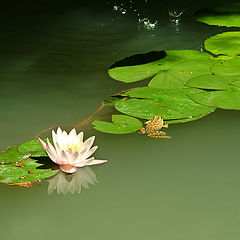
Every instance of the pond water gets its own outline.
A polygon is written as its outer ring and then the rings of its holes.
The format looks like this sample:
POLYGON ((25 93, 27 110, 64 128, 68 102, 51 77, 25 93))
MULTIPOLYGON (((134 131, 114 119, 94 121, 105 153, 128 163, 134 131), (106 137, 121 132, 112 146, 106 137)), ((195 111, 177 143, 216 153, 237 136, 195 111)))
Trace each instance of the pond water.
MULTIPOLYGON (((239 129, 240 111, 218 111, 200 120, 189 123, 172 125, 166 130, 171 139, 153 139, 139 134, 115 135, 100 133, 87 126, 85 136, 95 135, 99 148, 95 155, 99 158, 109 160, 107 164, 91 167, 92 181, 95 173, 99 183, 92 185, 78 193, 65 195, 54 192, 48 196, 48 183, 29 188, 0 185, 1 223, 1 239, 41 239, 48 238, 66 239, 70 237, 88 239, 116 239, 214 240, 237 239, 240 233, 239 225, 240 215, 240 192, 239 129)), ((195 22, 193 15, 194 11, 207 5, 207 1, 200 1, 194 5, 187 1, 179 3, 165 1, 161 3, 149 0, 136 2, 112 1, 100 1, 84 3, 57 1, 47 5, 45 1, 35 5, 27 1, 20 5, 14 1, 2 6, 0 18, 0 68, 1 150, 12 144, 18 144, 34 138, 37 133, 54 125, 69 124, 75 125, 88 117, 100 106, 103 99, 117 92, 134 86, 145 85, 140 82, 136 84, 125 84, 112 80, 107 73, 108 66, 125 57, 154 50, 177 49, 201 49, 204 39, 225 30, 195 22), (169 21, 168 9, 185 10, 179 22, 169 21)))

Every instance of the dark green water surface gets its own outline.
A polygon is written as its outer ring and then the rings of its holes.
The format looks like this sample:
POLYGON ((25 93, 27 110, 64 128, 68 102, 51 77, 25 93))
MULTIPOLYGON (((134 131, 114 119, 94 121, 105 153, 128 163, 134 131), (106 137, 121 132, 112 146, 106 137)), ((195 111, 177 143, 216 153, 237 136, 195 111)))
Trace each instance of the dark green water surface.
MULTIPOLYGON (((176 240, 238 240, 240 233, 239 225, 240 217, 240 127, 240 112, 217 110, 215 113, 195 122, 170 126, 167 132, 173 139, 153 139, 139 134, 119 135, 110 135, 95 131, 88 126, 85 136, 95 135, 99 148, 95 155, 98 159, 108 159, 109 163, 91 168, 95 173, 99 183, 79 193, 65 195, 54 193, 47 196, 48 182, 28 189, 0 184, 0 239, 57 239, 142 240, 153 239, 176 240)), ((124 57, 153 50, 176 49, 199 49, 206 38, 225 30, 195 22, 192 12, 207 5, 207 1, 194 5, 177 3, 172 5, 166 1, 161 4, 149 1, 139 3, 130 8, 130 4, 122 6, 120 1, 97 2, 89 4, 60 2, 46 6, 42 3, 38 7, 27 2, 22 6, 12 4, 2 6, 0 18, 0 105, 1 118, 0 131, 1 135, 0 144, 2 150, 13 144, 18 144, 31 139, 40 131, 57 124, 76 124, 91 115, 100 105, 102 100, 115 93, 133 86, 114 81, 107 74, 107 67, 124 57), (178 26, 169 20, 168 9, 174 7, 179 10, 186 9, 178 26), (154 29, 148 29, 137 19, 147 17, 152 22, 158 21, 154 29), (125 8, 126 12, 114 10, 114 6, 125 8)))

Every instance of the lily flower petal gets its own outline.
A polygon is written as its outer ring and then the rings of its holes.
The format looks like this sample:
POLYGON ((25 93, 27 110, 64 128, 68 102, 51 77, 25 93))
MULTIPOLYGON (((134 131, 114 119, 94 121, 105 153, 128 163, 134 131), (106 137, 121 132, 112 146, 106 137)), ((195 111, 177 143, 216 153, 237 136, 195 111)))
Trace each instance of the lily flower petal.
POLYGON ((96 165, 104 163, 105 163, 109 160, 99 160, 95 159, 89 163, 88 166, 96 165))
POLYGON ((39 138, 40 143, 52 161, 59 165, 61 170, 66 173, 70 173, 70 174, 75 172, 77 167, 83 167, 89 165, 95 165, 107 162, 107 160, 95 160, 93 157, 89 158, 97 149, 97 146, 92 147, 93 143, 95 139, 95 136, 90 137, 83 143, 83 131, 77 134, 76 129, 72 129, 69 134, 65 131, 63 131, 59 127, 56 132, 52 130, 52 135, 54 146, 51 143, 48 138, 46 144, 43 140, 39 138))

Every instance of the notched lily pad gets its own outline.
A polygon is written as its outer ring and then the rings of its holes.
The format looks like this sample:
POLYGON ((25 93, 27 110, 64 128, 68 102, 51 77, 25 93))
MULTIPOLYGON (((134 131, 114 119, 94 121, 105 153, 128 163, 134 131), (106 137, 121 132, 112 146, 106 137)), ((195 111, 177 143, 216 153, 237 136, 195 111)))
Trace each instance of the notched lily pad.
POLYGON ((5 151, 4 151, 0 153, 0 163, 4 164, 5 163, 12 163, 16 162, 21 161, 28 158, 32 154, 30 154, 27 152, 19 152, 18 150, 18 146, 16 145, 8 147, 5 151))
POLYGON ((189 95, 191 99, 197 103, 207 106, 222 108, 223 109, 240 110, 240 88, 234 87, 232 87, 225 91, 215 91, 205 92, 197 94, 191 94, 189 95))
POLYGON ((177 90, 163 90, 146 87, 142 88, 138 88, 127 92, 123 95, 129 96, 131 98, 129 100, 116 102, 114 106, 118 111, 128 115, 144 119, 150 119, 156 116, 161 116, 165 120, 191 119, 192 117, 213 112, 215 108, 203 106, 192 101, 188 96, 188 94, 195 94, 200 93, 205 91, 193 88, 177 90))
POLYGON ((210 71, 210 67, 213 62, 209 60, 213 57, 209 54, 205 53, 195 50, 169 50, 165 52, 168 54, 164 58, 144 64, 132 66, 114 67, 108 70, 109 74, 113 79, 127 83, 139 81, 156 75, 150 83, 149 83, 151 87, 166 89, 184 88, 184 82, 194 75, 202 74, 206 74, 210 71), (178 78, 176 86, 176 79, 174 78, 178 78))
POLYGON ((186 86, 191 87, 204 89, 215 90, 226 90, 230 88, 231 86, 230 84, 235 82, 236 83, 239 79, 240 81, 240 76, 221 76, 210 74, 212 75, 205 75, 199 76, 195 78, 190 79, 186 84, 186 86))
MULTIPOLYGON (((45 151, 42 147, 38 140, 39 139, 35 139, 26 142, 22 144, 18 147, 18 151, 22 153, 30 153, 32 157, 41 157, 48 156, 45 151)), ((50 137, 49 140, 52 144, 52 140, 50 137)), ((47 140, 45 139, 44 139, 45 141, 47 140)))
POLYGON ((13 183, 20 183, 33 182, 41 180, 47 178, 56 174, 60 170, 44 169, 37 168, 43 165, 36 162, 38 161, 29 158, 28 159, 21 162, 21 165, 14 164, 0 165, 0 181, 6 183, 12 184, 13 183))
POLYGON ((95 120, 92 123, 92 124, 96 130, 106 133, 117 134, 123 134, 132 133, 138 131, 142 126, 142 122, 137 119, 136 118, 124 115, 112 115, 112 121, 113 123, 103 121, 95 120))

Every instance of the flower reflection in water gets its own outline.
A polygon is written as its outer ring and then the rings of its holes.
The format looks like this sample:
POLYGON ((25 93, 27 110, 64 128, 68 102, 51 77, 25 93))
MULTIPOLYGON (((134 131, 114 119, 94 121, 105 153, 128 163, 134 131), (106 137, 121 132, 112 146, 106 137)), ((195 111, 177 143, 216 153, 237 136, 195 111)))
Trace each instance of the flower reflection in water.
POLYGON ((75 192, 79 193, 81 192, 81 188, 83 187, 87 189, 89 188, 89 184, 95 185, 95 183, 98 183, 96 176, 94 172, 90 167, 86 166, 87 167, 78 168, 74 174, 68 175, 64 173, 61 171, 56 175, 52 177, 47 180, 49 182, 48 189, 48 194, 51 195, 56 188, 57 193, 59 194, 63 193, 65 196, 68 192, 73 194, 75 192))

